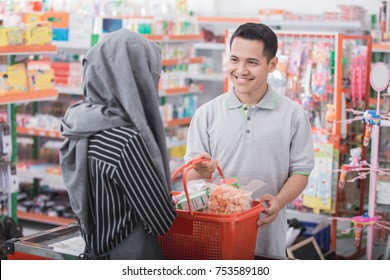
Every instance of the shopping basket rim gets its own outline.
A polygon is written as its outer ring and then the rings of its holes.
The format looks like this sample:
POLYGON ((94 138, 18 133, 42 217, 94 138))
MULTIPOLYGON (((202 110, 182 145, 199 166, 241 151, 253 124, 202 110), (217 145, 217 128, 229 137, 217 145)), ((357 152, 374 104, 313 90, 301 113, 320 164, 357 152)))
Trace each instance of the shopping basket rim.
POLYGON ((258 215, 265 210, 264 206, 258 201, 254 201, 254 206, 249 209, 242 212, 237 213, 233 214, 218 214, 210 213, 206 212, 194 211, 191 217, 190 211, 186 210, 176 209, 177 217, 186 218, 191 218, 199 220, 230 223, 231 222, 238 222, 246 219, 250 217, 258 215))

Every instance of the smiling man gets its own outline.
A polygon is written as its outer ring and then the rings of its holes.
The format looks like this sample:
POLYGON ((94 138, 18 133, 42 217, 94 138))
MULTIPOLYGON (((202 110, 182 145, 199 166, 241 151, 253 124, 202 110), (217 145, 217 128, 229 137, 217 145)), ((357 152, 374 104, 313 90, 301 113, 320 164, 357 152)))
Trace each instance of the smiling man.
POLYGON ((267 82, 268 74, 274 71, 278 62, 276 55, 278 43, 276 34, 267 26, 262 24, 247 23, 240 26, 232 36, 230 43, 231 52, 229 61, 228 74, 234 88, 226 94, 222 94, 199 108, 196 112, 190 125, 187 140, 186 161, 198 157, 210 159, 207 163, 198 164, 188 175, 188 180, 205 178, 214 173, 218 163, 224 171, 226 177, 234 177, 248 181, 258 179, 266 183, 259 198, 266 208, 259 221, 260 228, 257 239, 256 254, 264 256, 284 258, 286 254, 286 235, 287 229, 286 206, 296 198, 304 189, 307 183, 307 178, 314 166, 314 157, 310 123, 306 114, 299 104, 284 96, 277 95, 267 82))

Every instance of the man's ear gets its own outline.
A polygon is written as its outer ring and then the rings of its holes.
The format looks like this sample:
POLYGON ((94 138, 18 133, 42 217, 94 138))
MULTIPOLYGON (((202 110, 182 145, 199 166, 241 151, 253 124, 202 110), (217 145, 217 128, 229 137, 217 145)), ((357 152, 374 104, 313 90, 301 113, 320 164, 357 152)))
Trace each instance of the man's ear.
POLYGON ((273 57, 268 64, 269 71, 270 73, 274 71, 276 68, 278 63, 278 59, 277 57, 273 57))

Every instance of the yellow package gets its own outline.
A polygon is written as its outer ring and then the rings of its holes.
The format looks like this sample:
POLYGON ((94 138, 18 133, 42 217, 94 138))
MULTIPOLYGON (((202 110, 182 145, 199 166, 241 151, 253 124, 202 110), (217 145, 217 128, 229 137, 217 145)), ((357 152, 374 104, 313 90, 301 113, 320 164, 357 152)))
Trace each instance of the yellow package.
POLYGON ((16 64, 11 66, 5 65, 0 65, 0 94, 6 94, 23 92, 27 92, 27 80, 26 69, 24 64, 16 64))
POLYGON ((22 45, 23 43, 23 32, 21 28, 17 27, 1 27, 0 25, 0 46, 15 46, 22 45))
POLYGON ((54 87, 54 70, 52 69, 40 70, 42 69, 31 69, 33 70, 28 70, 28 78, 29 90, 31 91, 35 91, 53 89, 54 87))
POLYGON ((37 22, 33 23, 30 23, 26 24, 25 31, 25 45, 50 45, 52 42, 52 28, 51 23, 47 22, 37 22))

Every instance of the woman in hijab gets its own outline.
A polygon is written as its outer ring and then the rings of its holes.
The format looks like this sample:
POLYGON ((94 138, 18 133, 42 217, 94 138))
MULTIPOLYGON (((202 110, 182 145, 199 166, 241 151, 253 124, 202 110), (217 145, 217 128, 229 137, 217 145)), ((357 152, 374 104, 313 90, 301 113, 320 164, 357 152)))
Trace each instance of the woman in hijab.
POLYGON ((156 236, 167 233, 175 217, 175 211, 170 196, 171 186, 164 127, 159 112, 158 85, 161 69, 161 50, 156 44, 147 40, 143 36, 128 30, 119 30, 105 36, 97 45, 90 49, 83 61, 84 71, 84 100, 76 103, 68 108, 62 121, 61 133, 66 138, 60 150, 60 163, 65 183, 69 194, 71 206, 79 221, 82 236, 85 241, 87 254, 93 259, 161 259, 161 253, 156 236))

